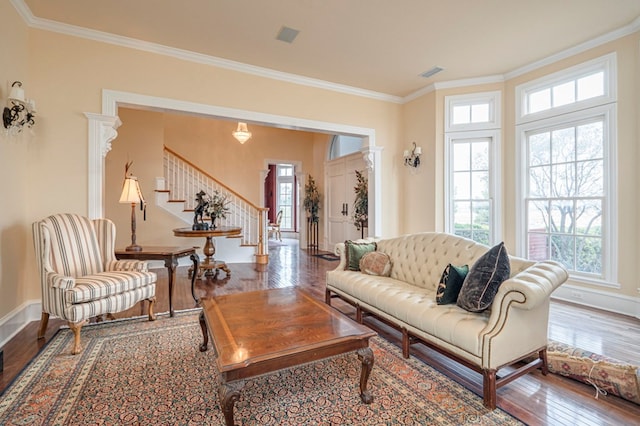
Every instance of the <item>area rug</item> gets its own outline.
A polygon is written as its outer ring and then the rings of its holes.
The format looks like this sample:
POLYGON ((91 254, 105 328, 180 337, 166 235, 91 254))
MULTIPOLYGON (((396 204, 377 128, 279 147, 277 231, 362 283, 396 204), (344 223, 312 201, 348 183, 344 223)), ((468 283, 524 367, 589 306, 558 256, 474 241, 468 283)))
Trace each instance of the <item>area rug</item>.
MULTIPOLYGON (((79 355, 70 355, 73 333, 63 328, 57 334, 2 395, 0 402, 0 425, 30 425, 131 424, 154 425, 177 424, 219 425, 225 423, 218 404, 217 377, 214 351, 200 352, 198 346, 202 339, 197 312, 177 314, 174 318, 160 317, 154 323, 142 318, 109 322, 84 327, 82 331, 83 352, 79 355)), ((373 403, 367 406, 360 401, 358 387, 361 365, 354 353, 348 354, 247 380, 235 409, 235 423, 242 425, 423 425, 427 424, 450 425, 520 425, 518 421, 499 409, 491 411, 484 408, 480 397, 416 359, 404 360, 398 348, 376 336, 371 342, 375 360, 368 387, 374 397, 373 403)))
POLYGON ((340 259, 340 257, 335 255, 336 254, 328 253, 321 253, 319 254, 315 254, 312 256, 317 257, 329 261, 339 261, 340 259))
POLYGON ((626 399, 640 405, 640 367, 565 344, 550 340, 548 347, 548 365, 550 371, 594 386, 594 395, 596 399, 601 395, 614 395, 626 399))

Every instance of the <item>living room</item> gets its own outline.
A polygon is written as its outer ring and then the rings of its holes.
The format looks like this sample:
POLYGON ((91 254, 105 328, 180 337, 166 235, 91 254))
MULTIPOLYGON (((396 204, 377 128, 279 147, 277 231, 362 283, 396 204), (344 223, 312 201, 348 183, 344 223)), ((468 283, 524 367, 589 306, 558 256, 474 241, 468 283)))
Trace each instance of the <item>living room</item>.
MULTIPOLYGON (((496 73, 483 73, 434 83, 423 79, 421 89, 390 93, 320 84, 315 80, 274 78, 204 56, 190 55, 178 49, 169 50, 129 38, 121 39, 92 31, 85 32, 34 16, 38 1, 13 1, 0 3, 0 82, 0 99, 5 103, 12 81, 22 81, 26 95, 38 102, 33 136, 26 130, 16 138, 0 136, 0 186, 2 195, 0 285, 3 296, 0 302, 1 341, 5 341, 25 324, 40 318, 39 302, 41 295, 32 246, 31 223, 56 212, 74 212, 87 215, 113 211, 118 230, 129 230, 127 211, 110 195, 104 198, 94 190, 96 168, 91 163, 90 133, 108 133, 110 116, 104 97, 105 90, 117 93, 119 106, 126 106, 129 98, 152 97, 171 109, 177 102, 200 107, 204 113, 226 111, 226 119, 276 125, 291 129, 299 127, 312 131, 360 129, 379 158, 370 181, 380 199, 373 207, 369 235, 382 237, 445 229, 445 98, 465 94, 499 92, 502 108, 500 155, 500 234, 512 254, 522 254, 518 214, 516 108, 518 86, 615 52, 617 97, 616 156, 617 183, 611 220, 618 227, 614 238, 615 270, 608 271, 615 281, 603 283, 569 279, 563 298, 636 317, 640 316, 640 297, 637 278, 640 261, 638 203, 640 177, 637 170, 640 109, 638 102, 639 72, 640 13, 633 2, 624 2, 626 20, 589 38, 547 49, 548 54, 496 73), (403 154, 414 140, 422 148, 421 167, 415 174, 403 165, 403 154), (105 126, 96 130, 89 125, 96 122, 105 126), (99 115, 88 119, 86 113, 99 115)), ((316 166, 325 160, 325 152, 317 152, 302 172, 316 176, 322 193, 325 187, 322 169, 316 166)), ((124 163, 111 164, 108 152, 97 159, 121 171, 124 163)), ((589 2, 592 9, 599 7, 605 16, 611 7, 604 2, 589 2)), ((105 194, 114 194, 119 182, 107 183, 105 194)), ((140 239, 148 239, 151 230, 140 224, 140 239)), ((118 233, 120 246, 127 243, 127 231, 118 233)), ((235 175, 216 176, 224 182, 236 181, 235 175)), ((146 158, 135 158, 133 166, 142 168, 146 158)), ((581 26, 593 26, 594 11, 581 26)), ((143 180, 146 197, 154 183, 143 180)), ((493 52, 497 56, 510 56, 512 51, 493 52)), ((130 108, 156 108, 134 103, 130 108)), ((117 136, 108 143, 117 146, 117 136)), ((262 202, 256 194, 251 201, 262 202)), ((512 50, 527 49, 518 45, 512 50)))

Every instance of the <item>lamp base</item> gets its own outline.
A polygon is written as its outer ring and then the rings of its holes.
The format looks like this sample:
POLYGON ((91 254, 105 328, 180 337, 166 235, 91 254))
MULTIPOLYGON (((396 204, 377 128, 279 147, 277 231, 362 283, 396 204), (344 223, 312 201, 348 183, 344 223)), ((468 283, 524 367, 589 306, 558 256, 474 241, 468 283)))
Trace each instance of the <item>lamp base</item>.
POLYGON ((143 249, 142 247, 136 244, 132 245, 131 245, 125 248, 125 251, 132 251, 136 252, 144 250, 143 249))

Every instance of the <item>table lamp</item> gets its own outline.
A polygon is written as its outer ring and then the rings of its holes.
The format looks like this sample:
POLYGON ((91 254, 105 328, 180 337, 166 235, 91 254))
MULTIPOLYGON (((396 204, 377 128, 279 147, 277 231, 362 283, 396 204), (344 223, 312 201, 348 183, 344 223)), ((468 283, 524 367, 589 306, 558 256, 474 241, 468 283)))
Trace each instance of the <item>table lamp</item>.
POLYGON ((126 251, 141 251, 142 247, 136 244, 136 222, 135 207, 137 203, 140 203, 141 210, 145 211, 145 220, 146 218, 146 210, 145 201, 142 194, 136 176, 128 175, 128 171, 133 162, 130 162, 125 165, 125 179, 124 179, 122 192, 119 203, 131 203, 131 245, 125 248, 126 251))

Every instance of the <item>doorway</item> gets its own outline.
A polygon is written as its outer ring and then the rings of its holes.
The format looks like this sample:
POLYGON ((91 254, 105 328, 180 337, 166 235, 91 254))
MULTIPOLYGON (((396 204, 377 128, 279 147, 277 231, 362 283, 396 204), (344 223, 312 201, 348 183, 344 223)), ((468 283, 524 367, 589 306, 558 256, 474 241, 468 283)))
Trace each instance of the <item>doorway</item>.
POLYGON ((284 232, 298 232, 297 218, 298 200, 298 194, 296 178, 296 168, 294 164, 288 163, 274 163, 267 166, 269 171, 264 183, 265 186, 264 191, 265 196, 264 203, 265 207, 269 208, 268 217, 270 223, 275 223, 278 212, 282 211, 282 216, 280 226, 280 230, 284 232))

